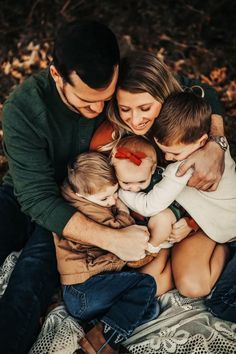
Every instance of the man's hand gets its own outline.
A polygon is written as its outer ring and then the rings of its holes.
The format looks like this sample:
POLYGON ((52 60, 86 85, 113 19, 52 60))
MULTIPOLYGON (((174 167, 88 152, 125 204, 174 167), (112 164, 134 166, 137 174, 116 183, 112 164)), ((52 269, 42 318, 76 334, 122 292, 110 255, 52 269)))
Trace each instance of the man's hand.
POLYGON ((222 175, 224 171, 224 152, 218 145, 218 144, 210 140, 205 146, 191 154, 180 166, 176 174, 177 176, 181 176, 185 174, 189 168, 193 167, 194 171, 192 176, 188 182, 188 186, 208 192, 216 190, 221 179, 222 175))
POLYGON ((187 237, 192 230, 192 229, 187 223, 185 219, 186 218, 181 218, 180 220, 173 224, 172 231, 168 239, 169 242, 174 243, 180 242, 182 240, 187 237))
POLYGON ((148 246, 148 242, 150 234, 146 226, 133 225, 119 229, 115 229, 96 223, 84 215, 80 212, 76 212, 68 222, 63 231, 63 237, 69 240, 76 242, 93 245, 113 253, 123 260, 126 261, 135 261, 145 257, 145 251, 148 246))
POLYGON ((147 227, 143 226, 134 225, 127 227, 115 231, 120 233, 112 239, 112 244, 109 248, 110 251, 115 254, 120 258, 125 261, 135 261, 145 257, 146 253, 145 252, 148 246, 149 234, 147 227))

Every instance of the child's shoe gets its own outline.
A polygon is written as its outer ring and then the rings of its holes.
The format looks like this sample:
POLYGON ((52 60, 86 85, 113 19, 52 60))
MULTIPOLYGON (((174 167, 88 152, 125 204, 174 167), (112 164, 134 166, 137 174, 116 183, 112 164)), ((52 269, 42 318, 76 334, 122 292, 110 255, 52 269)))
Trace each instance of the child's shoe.
POLYGON ((106 344, 106 341, 103 334, 103 326, 101 322, 99 322, 85 335, 86 336, 79 340, 79 345, 81 349, 78 350, 77 353, 90 354, 94 354, 98 353, 105 354, 119 354, 119 350, 115 350, 108 344, 106 344))

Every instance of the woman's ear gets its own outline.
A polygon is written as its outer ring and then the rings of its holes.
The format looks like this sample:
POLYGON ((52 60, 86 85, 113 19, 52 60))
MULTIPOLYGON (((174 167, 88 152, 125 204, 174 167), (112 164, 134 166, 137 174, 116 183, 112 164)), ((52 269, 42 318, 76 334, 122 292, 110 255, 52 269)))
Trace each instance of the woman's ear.
POLYGON ((114 148, 113 146, 113 148, 109 156, 109 160, 111 165, 114 166, 115 164, 115 155, 117 151, 115 146, 114 148))
POLYGON ((158 141, 156 137, 153 137, 155 144, 158 144, 158 141))
POLYGON ((208 139, 208 134, 204 133, 206 134, 203 134, 201 138, 199 139, 199 143, 200 147, 203 147, 206 143, 208 139))

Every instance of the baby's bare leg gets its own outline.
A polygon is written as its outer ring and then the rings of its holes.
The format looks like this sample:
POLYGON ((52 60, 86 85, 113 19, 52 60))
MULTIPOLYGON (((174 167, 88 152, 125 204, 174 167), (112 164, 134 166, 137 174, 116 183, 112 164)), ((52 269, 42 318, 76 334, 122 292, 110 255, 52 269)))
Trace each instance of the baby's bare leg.
MULTIPOLYGON (((165 209, 164 211, 150 218, 148 225, 148 227, 150 234, 149 244, 147 249, 147 253, 146 257, 138 261, 128 262, 127 265, 133 268, 138 268, 142 267, 150 262, 152 263, 152 259, 159 254, 161 248, 167 248, 172 246, 172 244, 166 242, 166 245, 162 242, 166 240, 170 234, 172 229, 172 225, 176 220, 175 216, 170 209, 165 209)), ((164 264, 161 268, 161 272, 164 268, 164 264)))
POLYGON ((174 288, 174 285, 172 275, 170 259, 170 250, 168 249, 162 249, 158 254, 156 258, 155 258, 149 263, 143 267, 138 270, 141 272, 153 276, 157 284, 157 291, 156 295, 159 296, 168 291, 174 288))
POLYGON ((174 214, 171 210, 171 209, 168 208, 163 211, 151 217, 148 224, 148 228, 150 232, 150 237, 149 242, 154 246, 158 246, 162 243, 168 240, 168 238, 171 233, 172 229, 172 225, 176 222, 176 218, 174 214))

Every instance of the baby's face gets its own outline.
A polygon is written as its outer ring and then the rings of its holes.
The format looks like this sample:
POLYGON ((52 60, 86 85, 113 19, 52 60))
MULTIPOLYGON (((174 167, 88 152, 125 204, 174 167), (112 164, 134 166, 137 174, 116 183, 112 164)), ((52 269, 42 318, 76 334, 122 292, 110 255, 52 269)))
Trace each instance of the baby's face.
POLYGON ((87 196, 84 198, 94 203, 104 207, 110 207, 116 204, 118 187, 118 184, 112 186, 110 186, 112 185, 104 187, 104 189, 95 194, 87 196))
POLYGON ((143 162, 138 166, 127 160, 122 160, 116 161, 115 166, 116 174, 119 184, 121 188, 127 191, 138 192, 147 188, 151 181, 152 175, 155 169, 155 167, 152 161, 146 159, 141 161, 143 162))

